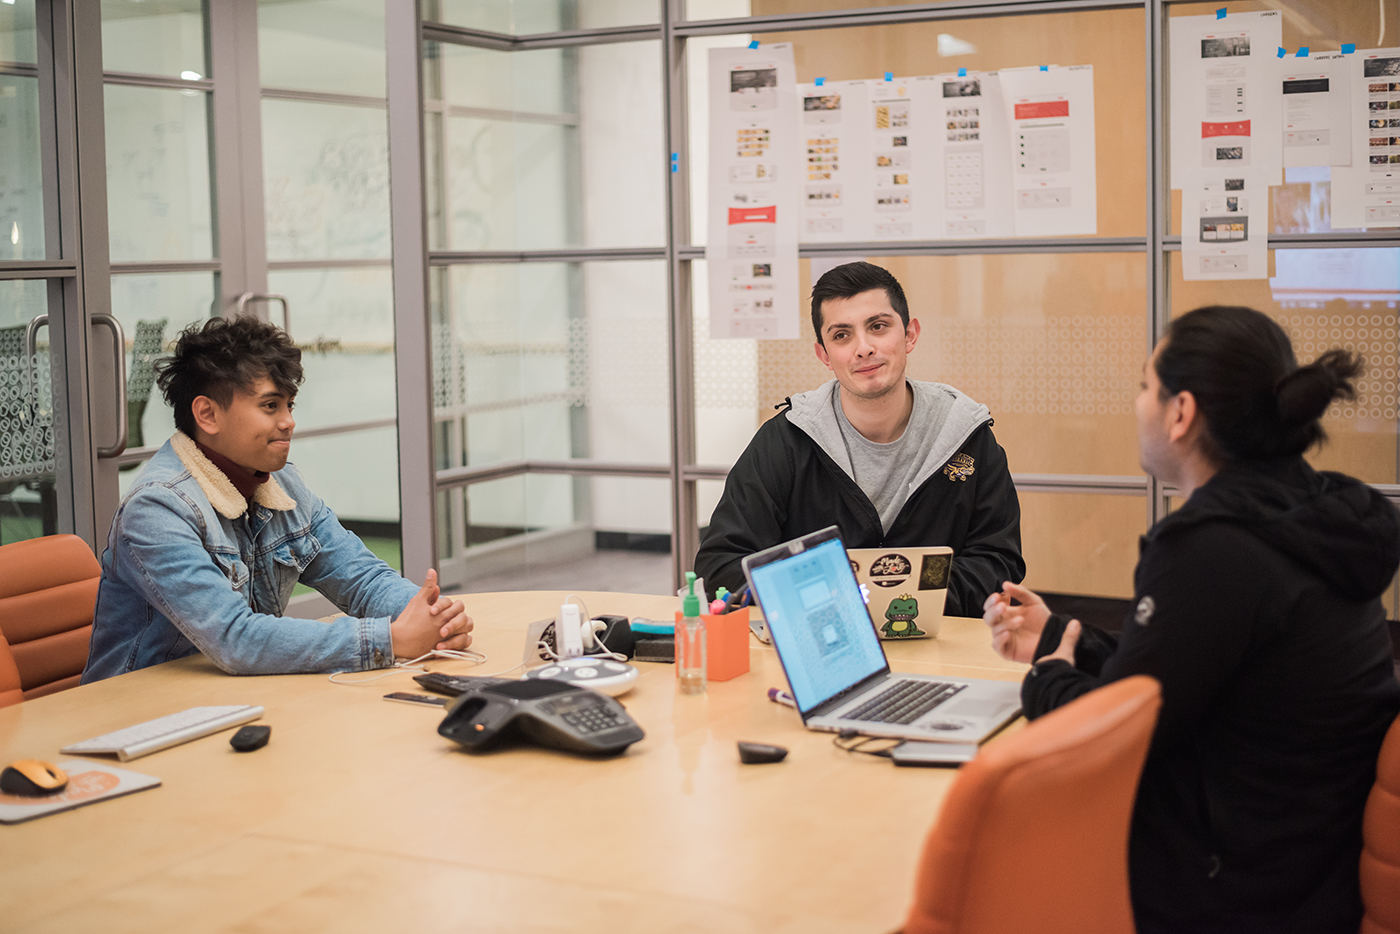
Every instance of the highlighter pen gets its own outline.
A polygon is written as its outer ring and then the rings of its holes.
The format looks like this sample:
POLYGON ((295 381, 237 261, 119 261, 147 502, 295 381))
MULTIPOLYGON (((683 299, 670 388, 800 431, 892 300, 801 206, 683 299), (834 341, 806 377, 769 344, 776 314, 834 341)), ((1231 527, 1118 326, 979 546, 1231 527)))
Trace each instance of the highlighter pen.
POLYGON ((786 691, 778 688, 769 688, 767 692, 768 699, 773 702, 787 706, 796 709, 797 706, 794 697, 786 691))

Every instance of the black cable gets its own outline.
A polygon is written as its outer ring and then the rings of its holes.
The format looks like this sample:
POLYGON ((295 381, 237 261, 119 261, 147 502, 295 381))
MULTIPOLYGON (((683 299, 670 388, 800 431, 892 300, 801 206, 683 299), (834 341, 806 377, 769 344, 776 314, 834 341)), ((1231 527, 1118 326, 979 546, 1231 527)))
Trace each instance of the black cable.
POLYGON ((864 736, 855 730, 847 729, 839 732, 833 739, 833 745, 844 751, 882 757, 891 759, 891 750, 902 744, 905 740, 893 738, 864 736), (866 749, 862 747, 871 742, 885 742, 890 744, 879 749, 866 749))

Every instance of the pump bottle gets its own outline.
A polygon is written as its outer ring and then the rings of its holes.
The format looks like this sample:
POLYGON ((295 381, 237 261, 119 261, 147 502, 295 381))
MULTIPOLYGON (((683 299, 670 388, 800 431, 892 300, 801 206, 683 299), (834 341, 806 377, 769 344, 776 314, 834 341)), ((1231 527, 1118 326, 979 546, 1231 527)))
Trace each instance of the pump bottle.
POLYGON ((682 621, 675 634, 678 670, 679 692, 685 694, 705 693, 707 676, 706 636, 704 622, 701 617, 700 599, 695 590, 696 575, 692 572, 686 572, 686 579, 689 589, 682 601, 682 621))

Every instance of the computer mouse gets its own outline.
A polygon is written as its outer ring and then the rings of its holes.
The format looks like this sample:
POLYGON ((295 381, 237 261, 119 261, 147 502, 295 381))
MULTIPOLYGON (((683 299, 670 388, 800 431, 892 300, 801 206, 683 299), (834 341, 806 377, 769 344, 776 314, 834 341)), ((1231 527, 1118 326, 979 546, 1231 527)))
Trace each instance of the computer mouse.
POLYGON ((740 741, 737 744, 741 763, 752 764, 774 763, 782 761, 788 753, 788 749, 781 746, 740 741))
POLYGON ((29 759, 16 761, 0 771, 0 791, 11 794, 28 797, 42 797, 56 794, 62 791, 68 784, 68 776, 64 771, 48 763, 39 760, 29 759))

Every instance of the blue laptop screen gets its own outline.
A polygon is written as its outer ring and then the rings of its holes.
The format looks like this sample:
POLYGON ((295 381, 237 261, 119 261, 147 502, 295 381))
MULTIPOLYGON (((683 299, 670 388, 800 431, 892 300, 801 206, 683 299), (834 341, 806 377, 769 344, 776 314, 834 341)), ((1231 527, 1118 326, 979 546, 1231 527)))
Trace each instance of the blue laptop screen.
POLYGON ((752 580, 799 709, 805 713, 831 697, 888 667, 841 541, 833 538, 796 555, 751 569, 752 580))

